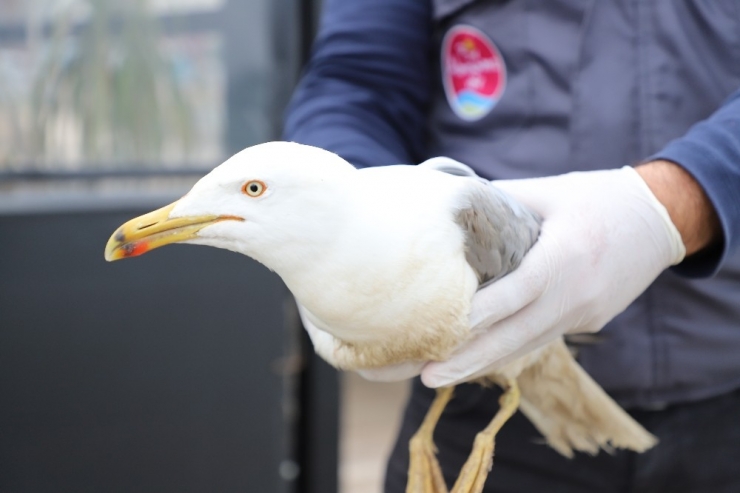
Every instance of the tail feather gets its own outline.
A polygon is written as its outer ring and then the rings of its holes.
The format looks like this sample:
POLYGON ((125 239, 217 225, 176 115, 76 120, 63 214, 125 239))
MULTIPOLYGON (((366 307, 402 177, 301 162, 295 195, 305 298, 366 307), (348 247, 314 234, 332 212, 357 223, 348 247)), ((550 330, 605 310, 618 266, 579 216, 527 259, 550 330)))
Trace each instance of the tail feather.
POLYGON ((520 409, 543 435, 549 445, 566 457, 573 457, 573 449, 595 455, 601 449, 611 452, 615 447, 643 452, 657 444, 657 439, 625 412, 577 363, 561 339, 548 345, 534 363, 523 370, 517 379, 521 392, 520 409))

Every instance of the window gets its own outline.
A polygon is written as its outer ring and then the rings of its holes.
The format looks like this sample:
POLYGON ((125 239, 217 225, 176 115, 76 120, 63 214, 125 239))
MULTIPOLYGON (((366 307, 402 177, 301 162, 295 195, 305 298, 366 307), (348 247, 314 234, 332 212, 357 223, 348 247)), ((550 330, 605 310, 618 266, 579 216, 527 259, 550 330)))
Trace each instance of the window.
POLYGON ((0 0, 0 177, 51 176, 89 174, 184 171, 199 172, 210 169, 241 148, 278 137, 284 107, 297 74, 300 38, 294 9, 287 1, 265 0, 238 1, 214 0, 0 0))

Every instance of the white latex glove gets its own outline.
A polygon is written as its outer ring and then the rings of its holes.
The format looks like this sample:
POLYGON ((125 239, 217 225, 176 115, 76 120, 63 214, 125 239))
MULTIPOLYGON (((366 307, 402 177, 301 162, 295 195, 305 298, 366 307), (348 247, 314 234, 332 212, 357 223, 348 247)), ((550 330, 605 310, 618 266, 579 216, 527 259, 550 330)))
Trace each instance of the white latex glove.
POLYGON ((684 259, 685 249, 681 237, 665 209, 632 167, 614 170, 573 173, 547 178, 493 182, 497 186, 540 214, 544 220, 538 241, 527 254, 517 270, 475 294, 470 318, 472 330, 477 336, 462 347, 447 361, 428 363, 421 372, 424 385, 436 387, 460 383, 488 373, 566 333, 595 332, 621 312, 647 288, 664 269, 684 259))

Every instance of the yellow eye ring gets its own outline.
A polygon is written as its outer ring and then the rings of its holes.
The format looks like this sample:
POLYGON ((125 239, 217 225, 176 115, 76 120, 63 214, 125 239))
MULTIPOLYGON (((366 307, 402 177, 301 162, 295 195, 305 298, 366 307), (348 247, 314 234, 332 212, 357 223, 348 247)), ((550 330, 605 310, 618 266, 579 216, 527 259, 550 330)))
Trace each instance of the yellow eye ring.
POLYGON ((257 180, 251 180, 243 185, 242 192, 247 195, 254 198, 261 196, 267 188, 266 184, 261 181, 257 180))

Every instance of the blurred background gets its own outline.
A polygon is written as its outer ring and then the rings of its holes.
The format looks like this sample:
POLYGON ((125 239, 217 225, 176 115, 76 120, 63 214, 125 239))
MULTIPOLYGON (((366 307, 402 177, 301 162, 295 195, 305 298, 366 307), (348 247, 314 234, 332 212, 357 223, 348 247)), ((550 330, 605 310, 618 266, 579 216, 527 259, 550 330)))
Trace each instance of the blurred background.
POLYGON ((340 375, 315 357, 302 331, 291 298, 277 276, 243 256, 213 249, 178 246, 131 261, 107 265, 102 251, 110 233, 126 219, 173 201, 216 165, 243 147, 279 138, 284 108, 308 54, 320 13, 320 0, 0 0, 0 493, 53 492, 213 492, 380 493, 384 465, 407 391, 406 384, 370 384, 353 375, 340 375))

